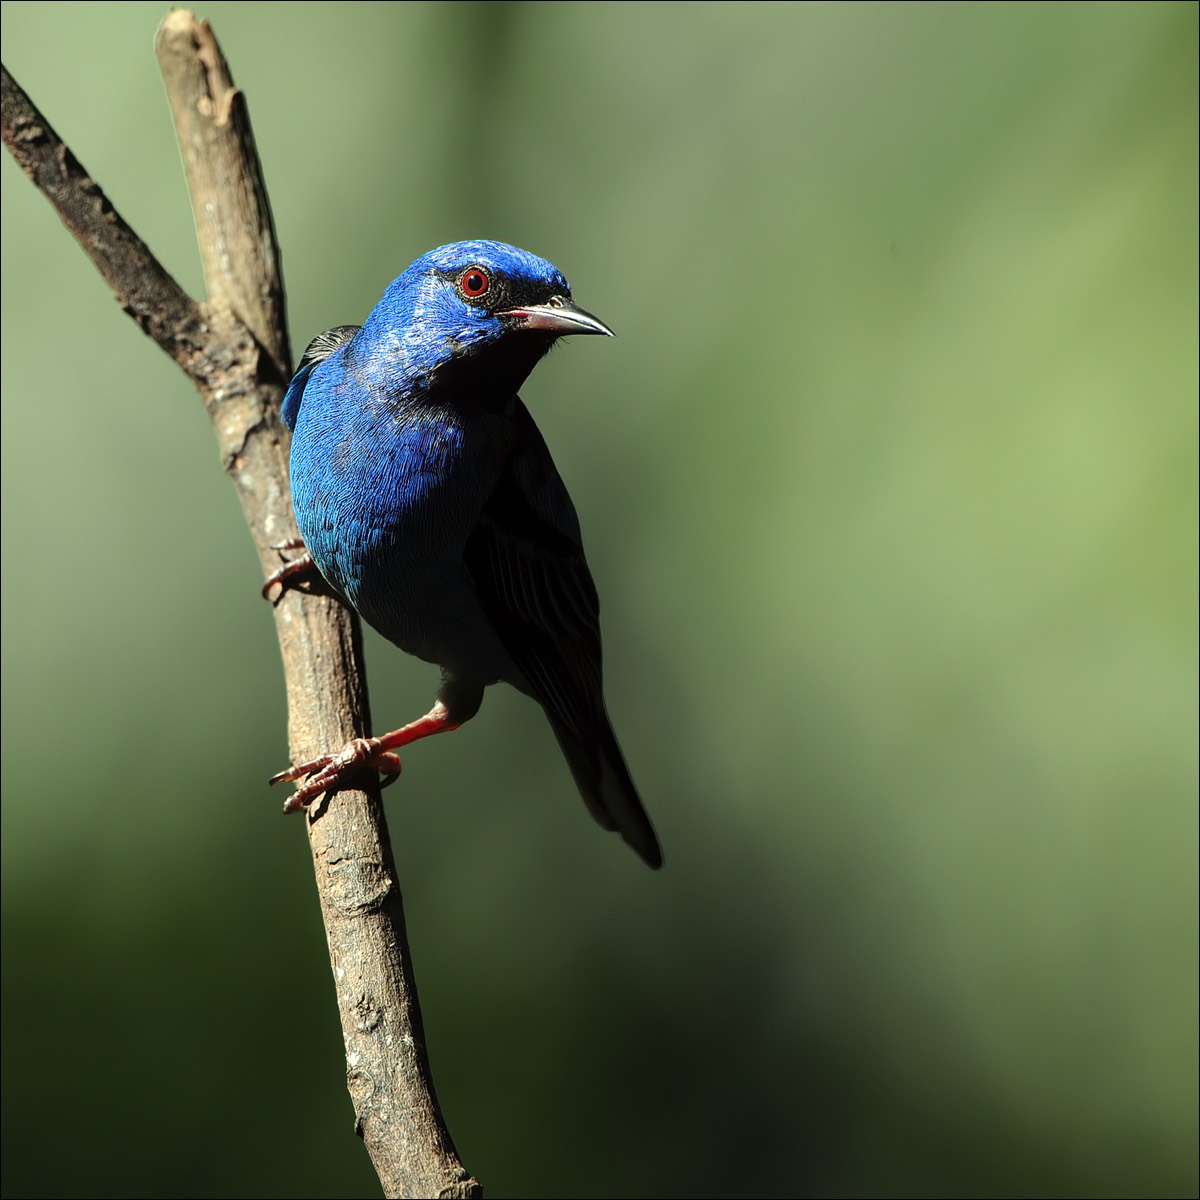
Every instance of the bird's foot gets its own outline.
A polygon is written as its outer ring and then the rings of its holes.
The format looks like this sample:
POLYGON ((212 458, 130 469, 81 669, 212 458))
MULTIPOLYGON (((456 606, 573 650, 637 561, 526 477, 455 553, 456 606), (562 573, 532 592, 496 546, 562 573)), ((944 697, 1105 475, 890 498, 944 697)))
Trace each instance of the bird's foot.
POLYGON ((287 781, 303 781, 285 803, 284 813, 300 812, 321 794, 345 786, 351 774, 362 766, 373 766, 383 774, 381 786, 389 786, 399 775, 403 766, 396 749, 433 734, 451 731, 459 727, 460 721, 453 719, 446 705, 439 699, 428 714, 380 737, 352 739, 337 753, 328 753, 280 772, 269 780, 269 785, 287 781))
POLYGON ((268 577, 262 588, 262 595, 273 604, 277 603, 293 579, 314 574, 317 570, 315 563, 309 554, 302 539, 296 538, 273 545, 272 549, 282 552, 299 550, 303 552, 299 557, 283 564, 268 577))
POLYGON ((278 773, 268 781, 270 786, 282 782, 303 780, 282 807, 285 813, 299 812, 323 793, 336 790, 346 784, 348 776, 363 766, 371 766, 379 770, 383 776, 381 786, 388 786, 400 775, 402 767, 400 756, 384 748, 379 738, 358 738, 348 742, 337 753, 327 753, 278 773))

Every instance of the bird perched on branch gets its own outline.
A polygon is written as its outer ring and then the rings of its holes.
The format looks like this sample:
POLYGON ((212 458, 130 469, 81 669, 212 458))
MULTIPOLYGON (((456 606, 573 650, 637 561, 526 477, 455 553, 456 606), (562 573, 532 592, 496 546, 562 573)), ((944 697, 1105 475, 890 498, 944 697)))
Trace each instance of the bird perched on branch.
MULTIPOLYGON (((535 365, 561 336, 612 333, 604 324, 574 304, 566 279, 553 265, 529 253, 495 241, 465 241, 424 254, 391 284, 362 327, 342 325, 311 342, 286 393, 282 416, 293 432, 291 478, 296 519, 308 556, 331 586, 374 628, 407 652, 442 667, 442 684, 430 713, 388 734, 361 740, 282 772, 270 782, 300 781, 284 808, 296 812, 367 763, 393 778, 401 769, 397 749, 424 736, 455 729, 477 714, 487 685, 503 680, 541 704, 589 811, 604 828, 616 831, 652 867, 661 866, 662 853, 614 736, 603 699, 598 597, 582 549, 577 514, 546 446, 517 392, 535 365)), ((276 572, 266 591, 308 564, 303 559, 276 572)))

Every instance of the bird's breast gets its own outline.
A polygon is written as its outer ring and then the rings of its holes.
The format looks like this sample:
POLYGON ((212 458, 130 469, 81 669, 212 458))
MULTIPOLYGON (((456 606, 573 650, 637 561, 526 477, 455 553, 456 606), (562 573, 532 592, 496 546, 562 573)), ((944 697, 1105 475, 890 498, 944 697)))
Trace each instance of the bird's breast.
POLYGON ((463 561, 463 549, 500 474, 512 443, 507 424, 487 414, 463 414, 409 405, 357 403, 348 412, 307 410, 307 398, 292 446, 292 480, 294 504, 302 537, 323 575, 376 629, 407 651, 444 666, 456 656, 454 644, 478 621, 476 600, 463 561))

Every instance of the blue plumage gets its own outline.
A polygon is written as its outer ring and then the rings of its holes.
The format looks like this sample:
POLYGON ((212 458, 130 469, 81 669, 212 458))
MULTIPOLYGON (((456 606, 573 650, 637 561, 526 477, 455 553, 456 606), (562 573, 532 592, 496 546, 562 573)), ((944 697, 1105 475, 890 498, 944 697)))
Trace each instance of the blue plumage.
POLYGON ((366 761, 393 775, 399 768, 396 749, 422 736, 455 728, 478 712, 485 686, 503 680, 541 703, 588 808, 603 827, 616 830, 653 868, 661 865, 661 851, 618 748, 603 702, 598 598, 583 553, 575 510, 540 433, 516 392, 556 338, 573 333, 610 334, 606 326, 573 304, 566 280, 549 262, 504 243, 470 240, 442 247, 420 258, 393 282, 361 328, 345 325, 320 336, 309 347, 288 389, 282 413, 293 434, 291 473, 295 515, 308 552, 326 580, 372 625, 401 648, 442 668, 443 684, 431 713, 390 734, 351 743, 341 751, 289 769, 275 779, 302 780, 287 807, 300 808, 366 761))

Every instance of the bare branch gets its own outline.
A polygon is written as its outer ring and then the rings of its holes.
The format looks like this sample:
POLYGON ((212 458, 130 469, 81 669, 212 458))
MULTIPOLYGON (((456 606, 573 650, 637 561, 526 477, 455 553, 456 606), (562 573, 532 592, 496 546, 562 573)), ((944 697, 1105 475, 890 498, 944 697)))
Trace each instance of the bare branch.
MULTIPOLYGON (((236 89, 211 29, 185 10, 173 10, 160 27, 157 48, 184 156, 209 295, 206 305, 189 298, 122 219, 8 74, 3 73, 3 139, 108 281, 122 306, 191 376, 214 423, 224 466, 235 484, 266 576, 279 564, 271 545, 294 535, 287 465, 289 436, 278 415, 290 363, 278 249, 244 98, 236 89)), ((429 1069, 403 919, 403 908, 377 783, 362 791, 343 791, 306 818, 347 1053, 348 1082, 362 1136, 387 1196, 482 1196, 480 1186, 462 1167, 440 1113, 429 1069)), ((332 597, 286 592, 274 610, 287 684, 291 752, 297 762, 369 731, 370 723, 358 625, 352 614, 332 597)))
POLYGON ((225 60, 207 21, 199 21, 187 10, 177 9, 168 14, 157 31, 156 48, 184 162, 210 305, 233 310, 269 353, 283 382, 290 376, 291 357, 287 337, 283 285, 276 237, 244 95, 235 87, 225 60))
POLYGON ((202 311, 113 208, 108 199, 4 67, 0 65, 0 96, 2 100, 2 139, 21 167, 47 198, 108 283, 123 309, 189 374, 194 372, 197 353, 204 339, 202 311))

